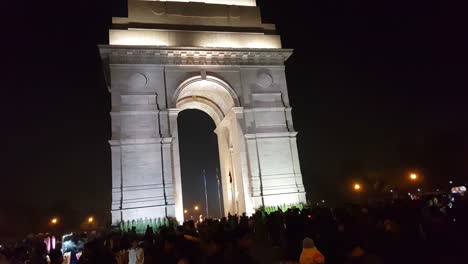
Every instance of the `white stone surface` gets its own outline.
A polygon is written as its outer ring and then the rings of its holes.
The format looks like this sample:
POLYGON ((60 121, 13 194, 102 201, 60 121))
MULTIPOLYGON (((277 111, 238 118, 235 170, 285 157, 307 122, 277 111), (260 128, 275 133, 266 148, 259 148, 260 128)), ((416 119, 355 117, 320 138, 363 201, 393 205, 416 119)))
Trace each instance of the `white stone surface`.
MULTIPOLYGON (((256 0, 171 0, 169 1, 176 2, 193 2, 210 3, 214 4, 231 5, 236 5, 255 6, 256 4, 256 0)), ((166 2, 166 0, 144 0, 147 1, 155 1, 166 2)))
POLYGON ((110 45, 100 47, 108 78, 112 102, 112 137, 110 141, 112 158, 112 222, 116 224, 123 220, 141 218, 172 217, 183 221, 183 199, 180 167, 177 117, 180 111, 187 109, 198 109, 206 112, 215 121, 218 140, 222 190, 225 214, 246 212, 251 215, 257 207, 306 202, 298 156, 295 133, 288 97, 284 66, 284 61, 291 51, 282 49, 278 36, 254 32, 223 33, 217 32, 145 30, 111 30, 110 45), (113 44, 122 44, 118 38, 133 35, 147 35, 152 46, 161 39, 164 48, 153 46, 143 48, 137 43, 119 46, 113 44), (241 38, 273 37, 275 44, 264 49, 258 48, 249 41, 232 44, 241 38), (208 45, 209 41, 229 44, 223 45, 208 45), (158 38, 157 34, 163 34, 164 38, 158 38))
POLYGON ((274 25, 268 24, 263 24, 261 21, 260 9, 255 6, 224 5, 214 4, 206 4, 198 2, 173 2, 151 1, 128 1, 128 17, 114 17, 112 21, 115 25, 138 24, 160 24, 165 25, 169 24, 193 26, 193 25, 202 26, 237 27, 242 27, 259 28, 267 30, 274 30, 274 25))
POLYGON ((247 33, 225 32, 196 32, 180 31, 158 30, 146 30, 136 29, 122 30, 112 29, 109 33, 109 41, 111 45, 127 45, 150 46, 176 46, 195 47, 234 48, 281 48, 280 36, 276 35, 267 35, 260 33, 247 33))

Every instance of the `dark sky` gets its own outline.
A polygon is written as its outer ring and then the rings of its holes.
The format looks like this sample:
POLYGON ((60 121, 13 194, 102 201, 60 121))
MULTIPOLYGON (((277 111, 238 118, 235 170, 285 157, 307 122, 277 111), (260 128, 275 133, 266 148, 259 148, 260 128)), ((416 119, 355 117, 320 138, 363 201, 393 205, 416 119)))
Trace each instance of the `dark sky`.
POLYGON ((200 214, 206 215, 206 200, 208 200, 208 215, 212 217, 219 217, 221 214, 219 205, 222 200, 222 189, 219 184, 219 192, 220 196, 218 198, 218 187, 216 175, 218 168, 218 177, 220 177, 219 170, 219 157, 217 137, 214 131, 216 127, 213 120, 204 112, 197 110, 183 110, 178 117, 179 145, 181 166, 183 197, 184 208, 188 211, 186 217, 196 217, 200 214), (206 193, 208 199, 205 198, 205 188, 203 178, 203 170, 205 171, 206 187, 206 193), (195 205, 201 207, 201 212, 196 213, 193 209, 195 205))
MULTIPOLYGON (((295 48, 294 54, 287 63, 287 77, 295 127, 299 131, 298 142, 304 181, 312 199, 340 200, 346 197, 349 182, 354 179, 379 178, 389 184, 398 184, 409 170, 416 170, 423 176, 426 188, 445 185, 448 181, 466 182, 468 175, 468 115, 466 106, 468 81, 466 17, 464 6, 452 6, 442 1, 298 1, 259 1, 265 21, 276 24, 285 48, 295 48)), ((2 104, 2 174, 0 188, 0 237, 29 230, 40 229, 52 213, 68 216, 67 223, 77 222, 85 215, 92 213, 103 219, 109 216, 111 191, 110 154, 107 141, 110 137, 110 97, 105 85, 97 45, 108 41, 107 34, 112 15, 125 14, 125 0, 111 1, 20 1, 9 1, 5 9, 7 21, 4 25, 2 66, 4 70, 2 104)))

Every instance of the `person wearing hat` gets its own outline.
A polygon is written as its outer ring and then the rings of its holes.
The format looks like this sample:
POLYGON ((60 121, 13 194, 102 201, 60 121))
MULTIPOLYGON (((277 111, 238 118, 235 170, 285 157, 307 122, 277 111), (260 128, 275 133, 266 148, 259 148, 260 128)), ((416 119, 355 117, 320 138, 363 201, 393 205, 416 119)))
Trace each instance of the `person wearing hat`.
POLYGON ((310 238, 306 237, 303 241, 303 249, 299 259, 299 264, 321 264, 325 263, 325 258, 321 252, 316 248, 314 241, 310 238))

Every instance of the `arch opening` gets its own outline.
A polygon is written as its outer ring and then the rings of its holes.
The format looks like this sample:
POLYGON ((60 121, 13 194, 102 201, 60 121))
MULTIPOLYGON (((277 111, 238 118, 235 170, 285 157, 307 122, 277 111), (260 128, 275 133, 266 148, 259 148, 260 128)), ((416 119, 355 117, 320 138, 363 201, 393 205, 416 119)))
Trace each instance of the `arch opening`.
POLYGON ((200 76, 196 76, 187 80, 181 84, 174 94, 174 103, 177 108, 181 110, 188 109, 198 109, 208 114, 214 121, 217 126, 231 110, 232 108, 240 105, 239 100, 233 89, 225 82, 215 77, 209 76, 204 77, 200 76))
MULTIPOLYGON (((193 109, 202 111, 208 115, 214 122, 216 129, 213 129, 217 137, 217 144, 219 171, 219 189, 223 211, 222 215, 241 213, 246 211, 245 204, 245 199, 244 182, 242 167, 239 150, 243 138, 243 134, 239 129, 236 114, 233 110, 240 106, 239 100, 233 89, 225 82, 215 77, 209 76, 195 76, 183 82, 175 92, 173 98, 173 104, 179 112, 189 109, 193 109)), ((181 191, 178 195, 176 201, 176 208, 178 208, 178 219, 186 218, 182 206, 187 204, 181 191)), ((178 149, 183 150, 183 149, 180 144, 178 149)), ((181 177, 179 183, 182 183, 181 177)))
POLYGON ((184 220, 197 220, 200 215, 219 218, 224 216, 222 187, 220 180, 218 142, 217 136, 214 132, 215 124, 211 117, 202 111, 193 109, 188 109, 180 112, 177 119, 179 129, 181 179, 183 200, 184 216, 184 220), (198 210, 194 210, 195 206, 197 206, 198 210))

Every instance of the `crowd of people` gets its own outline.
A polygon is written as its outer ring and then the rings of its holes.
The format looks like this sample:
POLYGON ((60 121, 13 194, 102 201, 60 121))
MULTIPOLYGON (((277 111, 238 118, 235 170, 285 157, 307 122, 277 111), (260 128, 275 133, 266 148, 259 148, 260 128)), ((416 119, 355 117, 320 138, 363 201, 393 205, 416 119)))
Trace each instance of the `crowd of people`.
POLYGON ((180 225, 163 226, 154 231, 149 225, 144 234, 137 234, 134 229, 126 232, 109 232, 90 238, 77 235, 71 239, 76 242, 83 240, 83 246, 70 253, 72 257, 64 261, 61 250, 53 249, 48 253, 44 243, 31 241, 11 247, 3 247, 0 252, 0 264, 9 263, 65 263, 76 264, 99 263, 122 264, 169 263, 243 263, 370 263, 454 263, 458 261, 466 261, 463 250, 467 248, 468 222, 468 208, 466 199, 447 196, 425 197, 415 200, 401 200, 364 206, 360 205, 347 205, 336 209, 321 205, 300 209, 296 208, 268 213, 257 211, 253 216, 233 215, 220 219, 205 219, 201 221, 187 221, 180 225))

